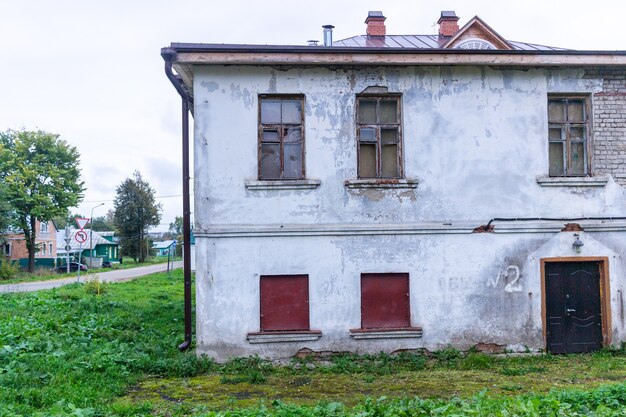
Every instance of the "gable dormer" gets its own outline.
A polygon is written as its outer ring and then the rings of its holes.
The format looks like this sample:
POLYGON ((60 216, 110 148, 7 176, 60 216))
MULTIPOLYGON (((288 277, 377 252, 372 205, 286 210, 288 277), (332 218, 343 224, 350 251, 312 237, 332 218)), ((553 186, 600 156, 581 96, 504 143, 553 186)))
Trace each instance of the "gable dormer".
MULTIPOLYGON (((456 48, 465 49, 487 49, 510 50, 514 49, 507 40, 500 35, 488 25, 479 17, 475 16, 454 34, 446 33, 450 36, 441 36, 441 29, 440 34, 443 49, 452 49, 456 48)), ((443 11, 440 21, 440 25, 444 24, 446 21, 443 11)))

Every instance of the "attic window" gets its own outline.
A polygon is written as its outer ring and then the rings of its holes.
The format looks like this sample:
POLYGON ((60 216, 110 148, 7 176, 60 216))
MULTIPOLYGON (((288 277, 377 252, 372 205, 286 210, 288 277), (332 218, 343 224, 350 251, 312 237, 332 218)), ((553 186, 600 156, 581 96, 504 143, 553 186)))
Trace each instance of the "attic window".
POLYGON ((462 42, 457 45, 456 48, 461 49, 484 50, 495 50, 496 48, 494 45, 484 40, 480 39, 472 38, 474 39, 469 39, 462 42))

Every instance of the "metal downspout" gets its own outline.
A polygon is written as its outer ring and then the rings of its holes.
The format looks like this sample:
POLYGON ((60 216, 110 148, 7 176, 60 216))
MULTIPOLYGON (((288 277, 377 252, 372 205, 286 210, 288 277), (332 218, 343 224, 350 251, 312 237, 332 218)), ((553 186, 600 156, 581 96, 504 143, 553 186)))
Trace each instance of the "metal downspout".
POLYGON ((190 216, 189 165, 189 112, 192 101, 183 84, 181 77, 174 74, 172 70, 172 62, 176 56, 176 51, 170 48, 163 48, 161 54, 165 62, 165 73, 181 97, 182 101, 182 152, 183 164, 182 168, 183 188, 183 241, 184 257, 183 261, 184 281, 184 328, 185 338, 183 343, 178 346, 178 350, 185 351, 190 347, 192 342, 192 324, 191 273, 190 216))

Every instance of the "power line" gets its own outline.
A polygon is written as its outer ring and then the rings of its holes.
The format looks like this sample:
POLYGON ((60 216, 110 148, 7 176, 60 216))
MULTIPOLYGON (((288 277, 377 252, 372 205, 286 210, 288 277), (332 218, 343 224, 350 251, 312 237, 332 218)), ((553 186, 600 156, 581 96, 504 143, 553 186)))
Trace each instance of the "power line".
MULTIPOLYGON (((94 200, 84 201, 81 203, 93 203, 108 202, 112 202, 115 200, 113 199, 109 199, 107 200, 94 200)), ((184 195, 180 194, 182 195, 173 195, 157 196, 153 197, 156 199, 173 198, 177 197, 181 197, 184 195)))

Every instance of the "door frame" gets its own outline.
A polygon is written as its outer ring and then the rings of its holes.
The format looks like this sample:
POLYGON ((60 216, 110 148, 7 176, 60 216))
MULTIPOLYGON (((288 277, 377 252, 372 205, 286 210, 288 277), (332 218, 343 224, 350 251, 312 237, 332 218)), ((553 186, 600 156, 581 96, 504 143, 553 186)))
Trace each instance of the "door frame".
POLYGON ((610 295, 609 262, 609 257, 550 257, 540 259, 541 293, 541 308, 542 328, 544 347, 547 351, 547 339, 546 292, 545 283, 546 285, 545 267, 547 263, 589 262, 599 262, 600 288, 600 297, 602 330, 602 346, 609 346, 612 342, 611 312, 610 295))

